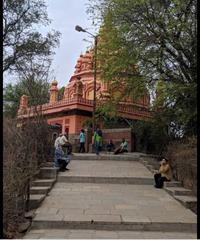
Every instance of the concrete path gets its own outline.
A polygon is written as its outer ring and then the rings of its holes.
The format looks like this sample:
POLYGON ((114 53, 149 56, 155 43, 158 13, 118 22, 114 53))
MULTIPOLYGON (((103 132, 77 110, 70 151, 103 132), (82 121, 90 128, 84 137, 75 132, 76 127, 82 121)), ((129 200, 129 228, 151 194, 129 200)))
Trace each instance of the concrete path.
MULTIPOLYGON (((94 238, 130 238, 134 239, 143 238, 166 238, 182 238, 196 239, 196 225, 197 219, 195 214, 190 210, 185 208, 164 190, 154 188, 152 184, 152 174, 140 162, 134 161, 78 160, 74 160, 69 164, 70 171, 59 173, 57 182, 42 204, 37 210, 31 229, 24 238, 94 238), (131 184, 127 184, 127 180, 133 179, 131 184), (101 182, 99 179, 105 179, 101 182), (108 181, 112 178, 112 182, 108 181)), ((86 153, 84 158, 87 159, 86 153)))

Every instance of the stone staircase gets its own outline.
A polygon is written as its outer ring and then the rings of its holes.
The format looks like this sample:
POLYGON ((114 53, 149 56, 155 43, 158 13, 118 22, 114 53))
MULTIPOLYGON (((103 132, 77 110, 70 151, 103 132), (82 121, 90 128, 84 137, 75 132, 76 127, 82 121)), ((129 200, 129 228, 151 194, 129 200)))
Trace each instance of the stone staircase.
POLYGON ((29 210, 32 210, 38 208, 47 195, 49 193, 53 186, 56 181, 58 169, 51 167, 41 167, 39 173, 36 178, 31 184, 30 191, 29 210))
MULTIPOLYGON (((197 214, 197 197, 192 194, 194 193, 190 190, 183 187, 181 182, 172 180, 174 181, 164 183, 164 188, 167 192, 184 206, 192 211, 197 214)), ((146 158, 142 157, 140 161, 145 165, 150 172, 154 173, 154 171, 158 169, 156 164, 155 160, 151 159, 150 161, 144 159, 146 158)))
MULTIPOLYGON (((123 238, 130 239, 149 238, 154 239, 185 238, 196 239, 197 224, 196 215, 191 211, 183 206, 172 197, 173 193, 177 196, 182 197, 181 192, 181 184, 175 181, 166 183, 165 190, 153 188, 153 175, 142 163, 142 157, 140 160, 140 154, 134 154, 115 155, 101 154, 99 157, 94 154, 74 154, 69 167, 71 171, 59 172, 54 186, 37 210, 29 232, 23 237, 28 239, 49 238, 56 238, 69 239, 73 238, 96 239, 101 238, 112 239, 123 238)), ((42 178, 34 182, 31 190, 33 194, 38 191, 38 195, 44 194, 45 188, 51 185, 50 180, 47 181, 47 171, 46 171, 42 178)))

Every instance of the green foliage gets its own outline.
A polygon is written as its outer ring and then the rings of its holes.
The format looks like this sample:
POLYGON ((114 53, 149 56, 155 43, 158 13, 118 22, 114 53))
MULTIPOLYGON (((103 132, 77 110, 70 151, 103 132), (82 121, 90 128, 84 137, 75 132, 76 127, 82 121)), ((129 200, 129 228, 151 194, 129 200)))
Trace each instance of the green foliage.
POLYGON ((99 33, 98 54, 97 54, 101 76, 102 80, 109 83, 109 90, 111 94, 115 92, 114 89, 119 89, 119 88, 123 89, 118 97, 121 101, 123 99, 125 100, 127 96, 132 99, 136 100, 141 97, 146 93, 146 89, 144 79, 139 72, 136 64, 138 61, 137 57, 138 57, 137 49, 133 48, 124 47, 125 40, 119 29, 115 27, 112 21, 112 12, 109 10, 104 19, 103 24, 101 28, 99 33))
POLYGON ((65 87, 64 86, 62 87, 58 90, 58 100, 62 100, 64 95, 65 87))
POLYGON ((11 73, 16 72, 27 70, 27 66, 31 67, 30 64, 34 62, 36 64, 43 64, 47 63, 51 60, 50 57, 54 52, 51 50, 59 44, 59 39, 60 33, 55 31, 49 32, 44 36, 36 30, 39 25, 47 26, 50 22, 47 15, 45 2, 42 0, 18 0, 14 1, 10 0, 4 0, 3 3, 3 72, 11 73))
POLYGON ((28 79, 24 79, 14 85, 10 84, 6 85, 3 91, 3 108, 4 114, 5 116, 9 116, 13 118, 16 117, 17 111, 19 107, 19 104, 20 98, 23 94, 29 96, 28 100, 29 106, 35 106, 41 104, 47 103, 49 99, 49 90, 50 86, 48 82, 47 81, 35 79, 34 76, 30 76, 28 79))
POLYGON ((102 1, 91 0, 91 5, 87 11, 94 17, 94 22, 101 25, 99 41, 99 59, 102 70, 102 79, 106 81, 113 81, 116 87, 121 88, 120 84, 124 81, 127 85, 120 99, 126 96, 138 97, 143 94, 146 88, 155 91, 157 80, 162 81, 165 86, 158 99, 154 103, 154 110, 159 111, 165 121, 166 125, 174 124, 178 130, 182 128, 186 134, 196 134, 197 117, 196 116, 197 108, 196 103, 197 65, 196 57, 197 49, 197 20, 196 16, 197 12, 196 4, 197 0, 188 0, 184 1, 178 0, 165 0, 161 1, 155 0, 100 0, 102 1), (135 70, 130 66, 139 66, 135 70))
POLYGON ((18 83, 13 85, 11 84, 6 85, 3 92, 4 102, 4 114, 8 116, 15 117, 19 106, 20 97, 24 94, 29 97, 28 101, 30 105, 36 105, 48 102, 49 98, 49 85, 48 81, 53 52, 53 48, 59 45, 59 41, 60 33, 53 30, 44 35, 37 30, 39 26, 48 26, 50 23, 47 13, 46 5, 44 0, 18 0, 14 1, 8 0, 4 0, 3 3, 3 72, 6 73, 4 77, 14 74, 18 77, 18 83))

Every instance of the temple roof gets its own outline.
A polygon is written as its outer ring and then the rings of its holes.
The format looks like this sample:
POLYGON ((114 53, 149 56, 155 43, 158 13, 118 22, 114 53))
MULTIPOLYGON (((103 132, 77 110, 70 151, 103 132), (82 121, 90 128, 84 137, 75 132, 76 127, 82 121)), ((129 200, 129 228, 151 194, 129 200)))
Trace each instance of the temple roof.
POLYGON ((90 50, 86 51, 86 53, 85 54, 81 54, 77 61, 76 66, 75 64, 75 69, 74 74, 78 74, 86 71, 92 71, 92 60, 93 56, 91 48, 90 50))

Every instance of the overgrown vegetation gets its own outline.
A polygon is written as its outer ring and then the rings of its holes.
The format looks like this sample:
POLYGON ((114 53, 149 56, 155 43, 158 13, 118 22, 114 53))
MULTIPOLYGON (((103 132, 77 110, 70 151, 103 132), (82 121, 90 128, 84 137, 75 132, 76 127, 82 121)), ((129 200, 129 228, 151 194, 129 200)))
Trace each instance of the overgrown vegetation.
POLYGON ((3 68, 4 78, 3 101, 4 120, 3 123, 3 202, 3 229, 5 238, 17 238, 20 223, 24 222, 24 214, 28 207, 29 192, 30 182, 33 178, 42 162, 46 162, 50 155, 52 144, 49 137, 49 129, 46 120, 36 108, 34 109, 35 116, 22 122, 22 127, 16 127, 20 122, 16 120, 17 111, 19 107, 19 103, 21 95, 28 95, 28 104, 34 106, 48 102, 49 96, 49 88, 50 70, 52 59, 54 53, 53 49, 59 45, 59 41, 60 33, 54 30, 48 31, 46 35, 39 31, 40 27, 48 26, 50 23, 47 13, 46 3, 42 0, 3 0, 3 68), (19 80, 13 85, 13 79, 19 80), (7 80, 8 76, 10 80, 7 80))
POLYGON ((9 73, 16 72, 18 75, 18 72, 27 71, 28 68, 31 68, 33 62, 39 66, 41 64, 49 66, 48 65, 51 57, 53 53, 53 48, 56 47, 59 42, 60 33, 53 30, 49 32, 44 36, 37 30, 40 25, 47 26, 50 24, 50 19, 48 18, 46 6, 45 1, 41 0, 18 0, 14 1, 10 0, 4 0, 3 3, 3 72, 7 72, 9 73))
POLYGON ((3 91, 4 111, 4 116, 15 118, 18 110, 21 96, 24 95, 28 96, 28 102, 29 106, 34 106, 46 103, 49 101, 49 93, 50 85, 48 82, 47 76, 45 76, 45 79, 40 78, 40 76, 36 76, 32 71, 26 78, 20 79, 22 80, 15 84, 8 83, 10 84, 7 84, 3 91))
POLYGON ((48 85, 51 64, 52 60, 52 56, 54 53, 53 49, 59 45, 60 32, 53 30, 48 32, 45 36, 37 30, 41 26, 48 26, 51 22, 48 17, 45 1, 41 0, 19 0, 15 1, 9 0, 3 0, 3 61, 4 83, 4 113, 10 117, 15 117, 19 103, 20 95, 24 94, 29 96, 29 103, 32 105, 43 104, 48 100, 49 96, 49 83, 48 85), (11 79, 18 80, 16 84, 11 84, 11 79), (10 81, 9 85, 7 80, 8 76, 9 76, 10 81), (38 94, 37 98, 35 95, 36 91, 38 94))
POLYGON ((165 1, 151 0, 90 0, 90 4, 88 11, 94 21, 94 25, 100 25, 98 48, 99 65, 101 72, 101 78, 111 86, 116 85, 119 89, 125 83, 125 89, 115 101, 115 104, 121 100, 126 101, 127 97, 136 100, 145 94, 146 89, 150 92, 154 99, 151 109, 153 112, 154 121, 148 123, 144 122, 139 124, 134 124, 136 135, 143 141, 156 144, 154 148, 148 147, 158 153, 162 153, 163 146, 172 140, 185 136, 197 135, 197 100, 196 96, 197 92, 197 61, 196 57, 197 49, 197 15, 196 0, 169 0, 165 1))
POLYGON ((33 121, 28 120, 20 127, 16 126, 17 122, 12 119, 4 118, 3 139, 3 188, 3 222, 4 238, 17 238, 18 231, 20 224, 25 221, 24 216, 25 213, 28 209, 29 192, 30 182, 33 178, 41 164, 47 161, 51 150, 51 147, 49 135, 49 129, 45 119, 38 114, 33 121))
POLYGON ((197 195, 197 138, 195 137, 190 137, 183 139, 174 141, 169 144, 166 152, 166 156, 170 159, 170 163, 172 167, 173 171, 174 178, 183 183, 184 187, 193 190, 194 194, 197 195))

